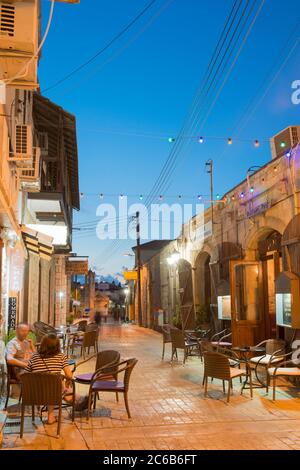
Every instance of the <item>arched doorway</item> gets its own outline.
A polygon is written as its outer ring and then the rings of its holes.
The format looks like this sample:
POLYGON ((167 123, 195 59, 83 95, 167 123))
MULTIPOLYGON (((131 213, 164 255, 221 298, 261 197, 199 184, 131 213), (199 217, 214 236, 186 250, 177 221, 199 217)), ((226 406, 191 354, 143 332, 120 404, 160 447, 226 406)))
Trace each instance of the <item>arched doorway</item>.
POLYGON ((193 293, 192 268, 191 264, 187 260, 181 259, 178 263, 178 272, 179 294, 179 305, 183 330, 193 330, 195 327, 195 313, 193 293))
POLYGON ((259 259, 262 264, 264 311, 265 332, 266 338, 277 338, 276 315, 276 304, 275 281, 278 276, 283 269, 282 260, 282 250, 281 246, 282 242, 282 238, 280 233, 276 231, 273 231, 263 239, 258 241, 258 247, 259 259))
POLYGON ((275 299, 275 279, 282 270, 282 261, 281 236, 279 232, 270 228, 263 228, 257 234, 256 239, 252 238, 252 242, 247 248, 256 252, 256 259, 252 261, 244 260, 231 261, 230 266, 230 280, 231 298, 233 343, 250 346, 254 345, 263 340, 269 338, 277 337, 275 299))
POLYGON ((207 305, 209 306, 211 302, 211 280, 210 263, 211 257, 207 252, 203 252, 198 255, 195 264, 195 307, 198 307, 207 305))

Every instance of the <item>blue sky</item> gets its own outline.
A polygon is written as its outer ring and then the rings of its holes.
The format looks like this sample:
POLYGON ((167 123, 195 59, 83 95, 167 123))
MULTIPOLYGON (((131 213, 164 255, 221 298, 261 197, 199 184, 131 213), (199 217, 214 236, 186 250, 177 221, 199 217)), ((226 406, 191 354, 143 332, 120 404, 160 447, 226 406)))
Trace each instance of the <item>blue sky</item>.
MULTIPOLYGON (((148 194, 170 152, 170 144, 166 138, 162 139, 131 135, 136 134, 147 134, 176 136, 189 109, 233 2, 221 0, 210 1, 206 0, 158 0, 149 12, 122 38, 108 51, 69 80, 44 94, 77 116, 81 192, 87 195, 81 200, 82 210, 74 216, 75 224, 96 220, 96 209, 101 201, 95 194, 106 193, 105 202, 117 203, 117 194, 148 194)), ((204 136, 230 137, 234 135, 237 126, 246 115, 247 107, 266 95, 237 137, 241 139, 261 139, 261 145, 257 150, 251 142, 236 142, 230 147, 222 140, 207 140, 204 145, 192 144, 189 152, 181 154, 181 159, 165 196, 181 194, 187 196, 209 193, 209 180, 204 168, 206 159, 213 158, 215 170, 215 193, 224 193, 244 178, 249 167, 266 163, 270 158, 269 144, 265 140, 291 124, 300 124, 300 107, 291 103, 291 85, 294 80, 300 80, 300 42, 287 61, 288 55, 300 34, 300 15, 299 0, 267 0, 235 67, 204 127, 198 130, 204 136)), ((96 53, 136 15, 147 4, 147 0, 81 0, 81 5, 67 5, 56 3, 53 22, 40 62, 39 75, 42 92, 96 53)), ((91 264, 102 274, 120 272, 123 265, 130 265, 131 259, 123 257, 133 244, 129 241, 121 243, 117 252, 113 252, 111 242, 98 240, 95 231, 87 233, 76 231, 74 237, 74 252, 91 256, 91 264), (109 260, 103 265, 104 254, 111 254, 109 260)), ((47 20, 50 2, 43 0, 43 22, 47 20)), ((184 197, 181 202, 192 202, 184 197)), ((128 203, 140 201, 131 198, 128 203)), ((179 202, 171 198, 167 202, 179 202)))

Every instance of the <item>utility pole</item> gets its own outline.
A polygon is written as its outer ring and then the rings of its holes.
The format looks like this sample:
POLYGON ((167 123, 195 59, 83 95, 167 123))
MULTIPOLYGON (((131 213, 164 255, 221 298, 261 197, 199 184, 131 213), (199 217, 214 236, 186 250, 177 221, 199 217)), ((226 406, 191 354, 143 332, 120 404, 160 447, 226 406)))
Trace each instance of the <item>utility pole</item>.
POLYGON ((142 326, 142 313, 141 292, 141 254, 140 233, 140 213, 136 212, 136 227, 137 249, 137 282, 138 304, 138 322, 139 326, 142 326))
POLYGON ((210 174, 210 191, 211 209, 211 214, 212 230, 213 232, 214 220, 214 208, 213 181, 213 162, 211 159, 206 162, 207 173, 210 174))

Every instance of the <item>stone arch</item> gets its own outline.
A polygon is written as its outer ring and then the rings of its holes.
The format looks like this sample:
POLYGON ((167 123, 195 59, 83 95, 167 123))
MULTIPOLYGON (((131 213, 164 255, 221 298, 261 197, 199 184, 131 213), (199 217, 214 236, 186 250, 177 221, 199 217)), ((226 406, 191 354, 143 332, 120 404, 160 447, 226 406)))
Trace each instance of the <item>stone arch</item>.
POLYGON ((198 255, 195 262, 194 272, 195 294, 195 307, 209 306, 211 302, 211 273, 210 269, 211 255, 205 251, 201 251, 198 255))
POLYGON ((285 225, 283 221, 273 217, 265 217, 263 225, 259 227, 256 225, 250 230, 244 244, 245 251, 248 258, 249 257, 255 255, 258 249, 258 245, 259 241, 263 240, 276 231, 282 235, 285 229, 285 225))
POLYGON ((177 265, 178 275, 178 279, 180 310, 181 317, 182 323, 182 328, 191 330, 195 328, 195 314, 194 303, 192 266, 191 263, 184 259, 180 259, 177 265))
POLYGON ((283 233, 282 240, 283 250, 284 270, 292 272, 300 276, 300 214, 297 214, 289 223, 285 229, 283 233))

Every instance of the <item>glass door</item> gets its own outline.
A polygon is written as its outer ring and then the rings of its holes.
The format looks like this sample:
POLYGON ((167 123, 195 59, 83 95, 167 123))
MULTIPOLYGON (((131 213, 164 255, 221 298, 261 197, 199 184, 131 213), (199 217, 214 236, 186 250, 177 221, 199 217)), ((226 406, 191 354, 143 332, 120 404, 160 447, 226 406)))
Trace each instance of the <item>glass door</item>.
POLYGON ((232 326, 233 344, 236 346, 252 346, 264 339, 265 335, 264 309, 263 298, 262 271, 260 262, 247 262, 240 260, 230 261, 230 279, 231 299, 232 321, 232 326))

